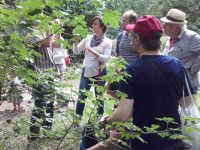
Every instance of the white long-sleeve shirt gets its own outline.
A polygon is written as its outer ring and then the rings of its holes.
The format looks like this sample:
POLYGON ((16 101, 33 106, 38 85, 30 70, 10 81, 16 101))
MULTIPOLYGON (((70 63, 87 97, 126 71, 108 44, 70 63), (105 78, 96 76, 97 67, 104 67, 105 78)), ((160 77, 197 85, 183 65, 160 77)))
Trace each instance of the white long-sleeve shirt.
MULTIPOLYGON (((93 77, 98 75, 99 62, 101 62, 102 65, 106 65, 104 64, 110 59, 112 48, 112 41, 108 38, 105 36, 102 42, 97 46, 91 48, 100 54, 100 57, 96 58, 93 54, 87 51, 85 51, 85 55, 83 63, 84 71, 84 77, 93 77)), ((75 45, 73 46, 73 50, 75 54, 79 54, 80 52, 85 50, 86 45, 90 45, 91 41, 93 37, 93 35, 89 35, 84 39, 77 45, 75 45)))

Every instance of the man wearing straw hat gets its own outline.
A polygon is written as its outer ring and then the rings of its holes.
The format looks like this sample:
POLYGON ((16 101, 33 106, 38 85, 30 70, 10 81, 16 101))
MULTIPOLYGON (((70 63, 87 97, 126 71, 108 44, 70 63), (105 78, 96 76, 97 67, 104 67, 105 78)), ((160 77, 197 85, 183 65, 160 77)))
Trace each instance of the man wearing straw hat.
POLYGON ((177 9, 170 9, 167 15, 160 20, 164 22, 164 32, 169 38, 166 44, 166 46, 164 50, 164 54, 170 55, 175 57, 179 59, 182 63, 186 69, 188 76, 190 80, 195 93, 197 93, 198 88, 199 84, 198 79, 198 72, 200 68, 200 35, 197 33, 186 28, 187 21, 185 20, 187 15, 183 12, 177 9))

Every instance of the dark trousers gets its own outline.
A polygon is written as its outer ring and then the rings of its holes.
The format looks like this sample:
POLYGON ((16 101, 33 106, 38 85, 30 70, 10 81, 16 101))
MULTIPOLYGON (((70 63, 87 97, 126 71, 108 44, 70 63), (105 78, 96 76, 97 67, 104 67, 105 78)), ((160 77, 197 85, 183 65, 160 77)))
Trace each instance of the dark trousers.
POLYGON ((35 99, 35 107, 32 111, 32 114, 30 122, 30 139, 33 140, 34 140, 39 136, 41 127, 44 129, 51 130, 54 112, 53 107, 54 109, 54 100, 55 94, 54 94, 52 86, 48 84, 46 85, 41 85, 41 84, 39 85, 34 87, 33 90, 33 96, 35 99))
MULTIPOLYGON (((88 97, 84 94, 86 93, 82 91, 85 89, 86 90, 90 90, 92 83, 89 79, 88 77, 84 77, 84 72, 83 70, 81 77, 79 88, 79 92, 78 101, 76 107, 76 114, 80 116, 84 115, 83 114, 84 109, 85 105, 86 104, 81 101, 83 101, 88 97)), ((104 113, 104 102, 102 101, 98 101, 100 102, 100 106, 98 106, 98 112, 96 112, 100 115, 104 113)), ((105 81, 96 81, 95 85, 96 84, 100 85, 98 86, 103 86, 105 85, 105 81)), ((100 95, 103 93, 99 93, 96 91, 96 87, 95 90, 95 95, 100 95)), ((97 75, 96 77, 91 77, 97 80, 98 79, 97 75)))

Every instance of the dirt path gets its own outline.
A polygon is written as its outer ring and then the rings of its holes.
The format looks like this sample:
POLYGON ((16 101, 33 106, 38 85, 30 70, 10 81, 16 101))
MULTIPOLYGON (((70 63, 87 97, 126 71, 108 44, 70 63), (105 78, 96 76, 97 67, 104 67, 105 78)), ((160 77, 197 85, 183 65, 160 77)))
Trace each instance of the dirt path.
MULTIPOLYGON (((56 149, 57 145, 58 145, 57 140, 46 139, 42 139, 36 143, 30 146, 30 144, 27 139, 27 136, 29 133, 27 122, 29 119, 30 121, 31 111, 34 106, 34 101, 31 100, 31 92, 27 92, 22 94, 23 98, 23 100, 21 104, 21 110, 18 112, 11 112, 13 108, 12 103, 5 102, 1 105, 0 106, 0 150, 9 150, 13 149, 26 150, 37 150, 41 149, 42 150, 47 149, 51 150, 56 149), (16 130, 19 128, 20 126, 20 130, 16 130)), ((77 89, 79 85, 79 80, 71 80, 69 81, 63 81, 67 83, 71 85, 71 86, 64 89, 64 92, 70 93, 72 87, 73 88, 77 89)), ((74 108, 74 102, 70 102, 72 103, 68 103, 67 108, 74 108)), ((53 123, 53 128, 57 126, 59 127, 64 125, 58 122, 57 121, 54 125, 53 123)), ((76 150, 72 144, 72 148, 68 148, 66 149, 72 150, 76 150)), ((56 109, 55 111, 55 115, 58 114, 58 113, 60 109, 56 109)), ((74 97, 73 95, 75 101, 77 99, 77 95, 76 95, 74 97)), ((66 141, 62 143, 66 145, 66 141)), ((59 117, 53 119, 59 119, 59 117)), ((65 149, 67 148, 63 148, 63 150, 65 149)))
MULTIPOLYGON (((34 107, 34 103, 31 99, 31 93, 29 92, 27 92, 22 94, 23 98, 23 100, 21 104, 20 103, 21 109, 19 112, 12 112, 13 107, 12 104, 12 103, 5 102, 1 105, 0 106, 0 126, 2 122, 2 121, 9 120, 9 119, 13 119, 15 117, 24 116, 22 115, 29 116, 30 116, 32 108, 34 107)), ((78 88, 79 84, 79 81, 77 80, 71 80, 69 81, 64 81, 67 83, 72 85, 73 87, 78 88)), ((66 90, 67 92, 67 89, 66 90)))

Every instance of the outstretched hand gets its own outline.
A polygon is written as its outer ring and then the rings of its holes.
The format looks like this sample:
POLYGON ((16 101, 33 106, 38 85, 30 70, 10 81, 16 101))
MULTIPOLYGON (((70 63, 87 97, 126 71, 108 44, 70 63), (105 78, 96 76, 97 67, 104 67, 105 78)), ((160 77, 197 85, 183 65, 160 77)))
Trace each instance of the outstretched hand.
POLYGON ((106 124, 107 124, 107 120, 108 116, 104 116, 99 120, 98 124, 102 127, 105 128, 106 124))

